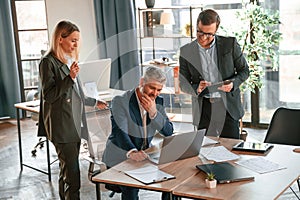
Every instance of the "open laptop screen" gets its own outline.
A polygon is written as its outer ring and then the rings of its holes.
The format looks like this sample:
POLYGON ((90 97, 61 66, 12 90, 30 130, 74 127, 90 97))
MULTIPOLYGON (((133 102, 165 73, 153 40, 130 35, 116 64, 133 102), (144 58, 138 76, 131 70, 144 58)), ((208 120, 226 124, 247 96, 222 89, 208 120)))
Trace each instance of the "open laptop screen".
POLYGON ((162 164, 170 162, 187 158, 199 155, 203 140, 204 139, 205 129, 200 130, 191 132, 176 134, 171 136, 165 137, 163 140, 162 146, 159 155, 155 154, 150 154, 149 156, 149 160, 153 162, 158 164, 162 164))

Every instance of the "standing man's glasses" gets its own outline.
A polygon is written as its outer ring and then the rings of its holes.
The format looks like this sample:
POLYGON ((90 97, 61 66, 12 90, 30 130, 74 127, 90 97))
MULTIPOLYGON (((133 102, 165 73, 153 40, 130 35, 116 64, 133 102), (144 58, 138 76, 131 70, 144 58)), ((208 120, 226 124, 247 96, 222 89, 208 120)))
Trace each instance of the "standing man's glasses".
POLYGON ((199 34, 199 36, 205 36, 206 38, 210 38, 215 36, 215 34, 210 33, 206 33, 200 30, 197 30, 197 34, 199 34))

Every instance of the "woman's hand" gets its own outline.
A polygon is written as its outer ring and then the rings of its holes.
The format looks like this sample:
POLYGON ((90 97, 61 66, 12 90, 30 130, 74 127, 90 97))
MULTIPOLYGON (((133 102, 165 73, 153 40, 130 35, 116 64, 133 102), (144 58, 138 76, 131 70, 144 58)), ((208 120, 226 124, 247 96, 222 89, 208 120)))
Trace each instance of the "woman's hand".
POLYGON ((79 66, 77 62, 73 62, 70 68, 70 75, 73 80, 76 78, 78 74, 80 69, 79 66))
POLYGON ((102 109, 107 109, 108 107, 108 106, 107 102, 106 102, 102 100, 97 100, 97 102, 96 107, 101 110, 102 109))

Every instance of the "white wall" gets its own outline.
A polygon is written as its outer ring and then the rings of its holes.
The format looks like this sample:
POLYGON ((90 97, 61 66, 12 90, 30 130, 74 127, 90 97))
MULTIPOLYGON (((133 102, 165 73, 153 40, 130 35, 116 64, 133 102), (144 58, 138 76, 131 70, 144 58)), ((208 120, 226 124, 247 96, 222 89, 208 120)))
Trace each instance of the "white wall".
POLYGON ((99 59, 99 52, 96 47, 97 47, 96 29, 94 13, 94 9, 93 0, 45 0, 46 4, 47 21, 48 23, 49 37, 51 37, 54 26, 61 20, 69 20, 73 22, 78 25, 81 33, 81 44, 80 57, 79 62, 86 62, 84 61, 99 59))

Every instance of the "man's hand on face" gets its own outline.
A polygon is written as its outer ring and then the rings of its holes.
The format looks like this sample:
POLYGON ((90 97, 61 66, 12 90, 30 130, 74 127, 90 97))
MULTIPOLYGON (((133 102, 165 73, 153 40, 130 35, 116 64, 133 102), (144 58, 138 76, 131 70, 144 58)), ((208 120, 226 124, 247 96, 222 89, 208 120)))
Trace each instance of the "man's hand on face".
POLYGON ((147 95, 148 94, 143 93, 142 98, 141 96, 140 102, 143 108, 149 113, 150 117, 154 117, 155 116, 157 111, 156 106, 155 99, 152 98, 147 95))

